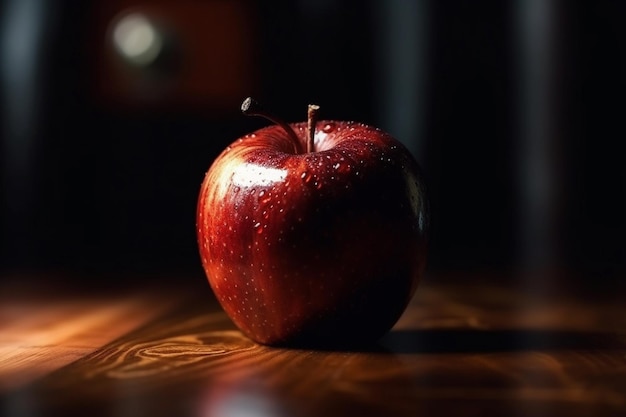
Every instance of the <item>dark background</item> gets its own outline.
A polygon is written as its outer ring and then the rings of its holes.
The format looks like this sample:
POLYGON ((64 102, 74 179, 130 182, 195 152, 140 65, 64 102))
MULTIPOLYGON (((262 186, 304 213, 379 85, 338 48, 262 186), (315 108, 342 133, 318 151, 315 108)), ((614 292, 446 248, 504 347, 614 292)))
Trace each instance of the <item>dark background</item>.
POLYGON ((350 119, 377 125, 407 144, 423 167, 431 199, 433 225, 429 273, 435 277, 463 272, 515 283, 521 280, 558 287, 570 284, 607 293, 622 287, 626 227, 624 129, 626 65, 625 1, 580 1, 355 1, 135 1, 3 0, 0 18, 1 136, 0 277, 8 281, 24 275, 122 283, 130 279, 203 279, 195 238, 195 205, 201 179, 216 155, 232 140, 266 123, 240 116, 239 103, 251 94, 289 121, 304 120, 307 102, 321 104, 323 118, 350 119), (153 63, 144 67, 129 66, 112 47, 111 31, 120 17, 138 11, 161 30, 169 45, 153 63))

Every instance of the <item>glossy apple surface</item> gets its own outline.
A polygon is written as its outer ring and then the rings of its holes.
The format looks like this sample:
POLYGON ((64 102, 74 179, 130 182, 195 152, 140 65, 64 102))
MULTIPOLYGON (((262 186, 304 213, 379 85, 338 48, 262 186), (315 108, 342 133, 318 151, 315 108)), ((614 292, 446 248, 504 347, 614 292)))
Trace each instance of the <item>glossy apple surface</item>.
POLYGON ((426 261, 427 206, 417 164, 403 145, 381 130, 353 122, 319 121, 316 125, 313 152, 306 152, 307 123, 290 124, 300 143, 294 145, 294 140, 281 126, 269 126, 236 140, 214 162, 202 183, 197 210, 197 234, 202 263, 214 293, 228 315, 247 336, 262 344, 303 346, 365 343, 375 341, 392 327, 403 312, 415 291, 426 261))

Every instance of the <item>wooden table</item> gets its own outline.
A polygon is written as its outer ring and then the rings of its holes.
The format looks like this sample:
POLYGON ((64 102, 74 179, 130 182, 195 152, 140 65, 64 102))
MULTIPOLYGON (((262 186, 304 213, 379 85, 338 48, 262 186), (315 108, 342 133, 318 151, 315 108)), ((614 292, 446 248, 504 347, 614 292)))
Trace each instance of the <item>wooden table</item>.
POLYGON ((103 292, 32 291, 26 286, 1 290, 0 297, 0 414, 7 417, 38 416, 245 416, 249 417, 292 416, 597 416, 626 415, 626 314, 619 300, 584 302, 584 297, 557 296, 539 297, 535 292, 477 283, 467 278, 464 284, 442 284, 433 279, 424 283, 397 326, 378 345, 352 351, 323 351, 278 349, 255 345, 236 330, 212 297, 204 282, 191 291, 149 287, 103 292))

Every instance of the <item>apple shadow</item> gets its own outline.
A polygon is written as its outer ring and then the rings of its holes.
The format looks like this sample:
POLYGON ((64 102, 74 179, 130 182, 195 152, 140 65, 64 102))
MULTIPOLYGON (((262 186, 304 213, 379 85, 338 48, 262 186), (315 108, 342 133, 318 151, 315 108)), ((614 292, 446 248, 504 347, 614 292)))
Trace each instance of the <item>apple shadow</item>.
POLYGON ((384 352, 394 354, 445 353, 479 353, 542 350, 613 349, 621 349, 626 348, 626 338, 622 337, 617 333, 535 329, 495 330, 455 329, 429 329, 425 330, 393 330, 379 340, 376 346, 364 350, 370 352, 384 352))
POLYGON ((471 329, 415 329, 413 330, 392 330, 374 343, 363 344, 358 342, 352 343, 334 343, 325 338, 325 342, 309 343, 303 345, 283 346, 286 348, 324 351, 331 352, 364 353, 397 354, 471 353, 509 352, 564 350, 580 350, 591 349, 595 350, 618 349, 626 349, 626 335, 616 333, 585 331, 577 331, 554 329, 507 329, 493 330, 471 329))

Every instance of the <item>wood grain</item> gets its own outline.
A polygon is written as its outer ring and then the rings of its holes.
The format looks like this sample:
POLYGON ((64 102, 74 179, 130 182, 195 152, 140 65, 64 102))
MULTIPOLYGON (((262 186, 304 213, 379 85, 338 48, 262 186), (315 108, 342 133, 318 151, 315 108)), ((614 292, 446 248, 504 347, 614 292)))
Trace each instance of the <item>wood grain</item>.
POLYGON ((424 286, 394 330, 376 345, 352 351, 324 351, 277 349, 256 345, 241 335, 210 297, 194 297, 132 331, 43 378, 5 396, 6 410, 15 410, 28 399, 33 415, 158 416, 407 416, 426 415, 605 416, 622 415, 626 409, 626 317, 619 303, 584 303, 579 299, 532 299, 531 295, 492 287, 444 286, 424 286))
POLYGON ((57 291, 14 291, 4 287, 0 297, 0 392, 17 388, 79 359, 163 313, 180 299, 170 294, 117 293, 100 295, 57 291))

